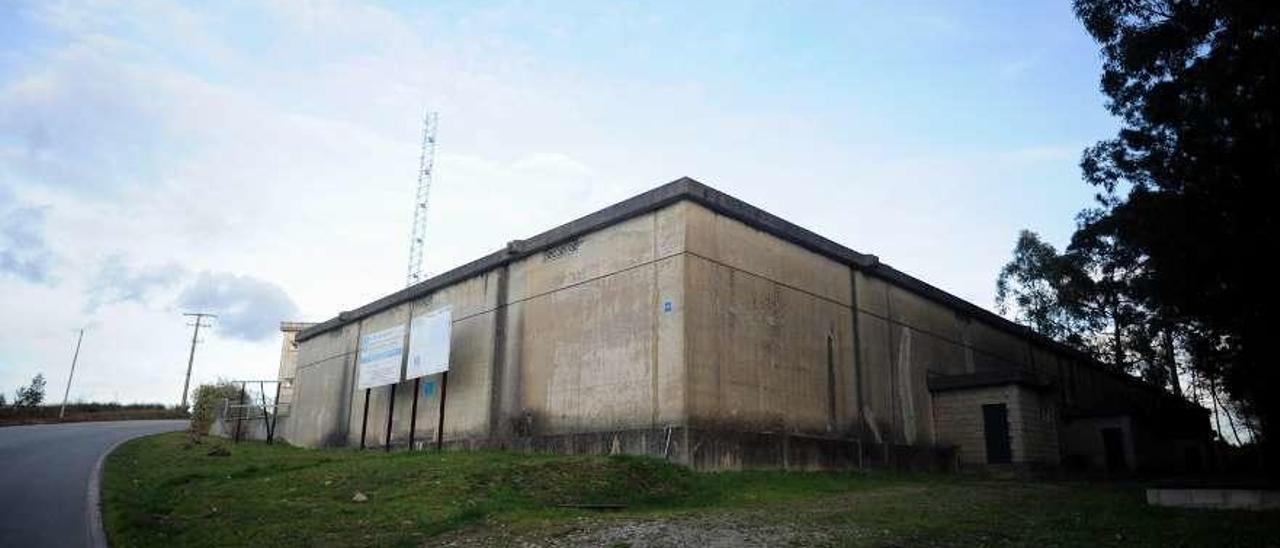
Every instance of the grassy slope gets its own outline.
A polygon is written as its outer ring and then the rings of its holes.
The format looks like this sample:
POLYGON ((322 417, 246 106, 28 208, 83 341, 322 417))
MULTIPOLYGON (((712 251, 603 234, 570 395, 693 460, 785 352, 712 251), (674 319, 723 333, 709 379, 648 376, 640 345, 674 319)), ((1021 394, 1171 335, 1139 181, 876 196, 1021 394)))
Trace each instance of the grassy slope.
POLYGON ((438 534, 484 523, 532 537, 553 533, 559 524, 636 519, 679 518, 722 513, 753 512, 757 519, 839 531, 871 531, 874 535, 836 535, 836 543, 869 544, 1183 545, 1265 545, 1280 540, 1276 513, 1185 511, 1146 507, 1140 490, 1104 486, 985 481, 951 476, 908 476, 883 473, 811 473, 756 472, 699 474, 647 458, 528 455, 504 453, 357 452, 350 450, 309 450, 252 443, 230 446, 231 457, 208 456, 209 444, 187 447, 182 433, 138 439, 119 448, 108 460, 104 486, 105 521, 112 542, 118 546, 353 545, 422 545, 438 534), (625 503, 629 510, 605 515, 559 507, 565 503, 625 503), (357 491, 368 495, 368 502, 351 501, 357 491))

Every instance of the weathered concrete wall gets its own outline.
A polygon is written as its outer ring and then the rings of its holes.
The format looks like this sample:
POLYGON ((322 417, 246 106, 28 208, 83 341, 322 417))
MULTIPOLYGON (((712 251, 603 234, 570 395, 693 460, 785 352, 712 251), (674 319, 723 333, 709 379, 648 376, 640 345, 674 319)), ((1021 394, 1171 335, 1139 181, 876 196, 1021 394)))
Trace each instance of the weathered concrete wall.
POLYGON ((708 428, 719 427, 763 432, 782 431, 845 436, 856 419, 853 397, 851 321, 849 308, 788 287, 760 276, 692 255, 688 256, 689 293, 688 330, 690 374, 690 424, 708 428))
MULTIPOLYGON (((689 312, 691 423, 738 423, 753 431, 772 431, 784 424, 797 431, 818 432, 826 380, 819 368, 799 369, 770 380, 760 374, 794 363, 821 363, 819 338, 811 335, 826 326, 840 343, 837 355, 837 415, 844 421, 834 429, 844 435, 859 436, 866 442, 917 445, 957 443, 934 428, 947 420, 927 388, 928 376, 1014 370, 1030 372, 1058 389, 1058 395, 1009 387, 1010 426, 1018 430, 1013 449, 1021 461, 1054 465, 1061 459, 1056 424, 1060 411, 1055 399, 1069 396, 1076 405, 1091 407, 1130 405, 1155 399, 1151 391, 1082 364, 1022 337, 878 278, 847 267, 741 223, 694 206, 690 219, 689 312), (856 292, 859 360, 852 358, 851 286, 856 292), (809 342, 806 349, 786 347, 797 340, 809 342), (799 383, 803 388, 791 390, 788 383, 799 383)), ((984 460, 980 421, 974 439, 979 445, 971 453, 984 460)), ((980 405, 971 410, 980 420, 980 405)))
MULTIPOLYGON (((883 303, 883 317, 877 319, 886 323, 885 335, 870 337, 871 343, 885 345, 878 353, 888 359, 878 364, 888 370, 879 371, 877 376, 889 381, 885 387, 891 392, 881 398, 892 403, 888 417, 891 442, 912 445, 934 444, 937 436, 933 429, 933 413, 932 396, 927 389, 927 377, 932 374, 954 374, 964 370, 964 352, 958 341, 962 339, 954 312, 886 283, 869 285, 875 290, 859 303, 883 303)), ((868 365, 874 371, 875 365, 868 365)))
POLYGON ((947 391, 935 395, 936 426, 940 443, 959 447, 959 459, 966 464, 984 465, 987 461, 985 438, 985 429, 982 406, 988 404, 1006 404, 1012 462, 1016 464, 1033 464, 1055 466, 1059 463, 1059 450, 1056 411, 1051 397, 1020 386, 1009 385, 947 391))
POLYGON ((1082 465, 1088 468, 1103 470, 1107 468, 1105 447, 1101 432, 1105 428, 1119 428, 1122 433, 1126 467, 1132 470, 1138 461, 1135 454, 1134 433, 1134 425, 1130 416, 1115 416, 1114 417, 1080 418, 1066 421, 1063 439, 1066 449, 1066 457, 1075 465, 1082 465))
POLYGON ((680 423, 683 416, 683 353, 682 349, 683 271, 683 206, 672 206, 569 241, 511 265, 512 328, 508 336, 519 348, 511 354, 518 379, 516 411, 531 418, 536 434, 558 434, 654 427, 660 424, 680 423))
POLYGON ((315 324, 299 322, 282 322, 280 326, 282 335, 281 354, 277 377, 280 382, 277 404, 284 406, 281 411, 287 414, 288 410, 287 406, 293 401, 293 381, 296 375, 298 356, 298 348, 296 342, 296 336, 301 330, 315 324))
POLYGON ((798 433, 847 439, 858 418, 853 375, 853 348, 849 267, 697 206, 688 207, 687 291, 689 308, 685 313, 689 369, 689 424, 697 429, 769 433, 798 433))
MULTIPOLYGON (((957 446, 960 461, 967 464, 985 464, 987 460, 982 405, 1008 403, 1015 388, 1012 384, 1003 386, 979 388, 970 390, 956 390, 935 395, 936 417, 935 422, 940 443, 957 446)), ((1022 455, 1018 451, 1013 451, 1013 460, 1018 461, 1022 455)), ((1011 423, 1011 447, 1013 440, 1011 423)))
MULTIPOLYGON (((491 396, 491 380, 494 351, 494 329, 502 272, 495 271, 449 286, 426 297, 386 311, 362 321, 363 333, 369 333, 408 322, 410 310, 415 318, 445 307, 452 307, 451 353, 444 412, 445 438, 486 437, 489 431, 491 396)), ((439 415, 439 403, 442 392, 442 374, 420 379, 416 423, 413 418, 414 381, 410 380, 395 385, 391 441, 394 446, 408 444, 410 426, 415 424, 414 442, 429 442, 435 438, 439 415)), ((389 385, 370 389, 368 420, 365 439, 366 445, 384 445, 386 440, 387 412, 392 389, 389 385)), ((350 445, 359 445, 365 391, 353 387, 353 403, 350 445)))
POLYGON ((1051 394, 1014 385, 1012 397, 1009 405, 1011 409, 1011 430, 1014 434, 1013 447, 1015 456, 1022 455, 1022 462, 1054 466, 1060 464, 1059 424, 1057 404, 1051 394))
MULTIPOLYGON (((502 267, 439 290, 421 299, 394 306, 349 325, 346 362, 326 364, 333 372, 345 368, 348 407, 342 430, 346 444, 360 446, 366 392, 355 387, 354 353, 359 335, 406 323, 411 313, 415 316, 446 306, 453 306, 453 333, 444 417, 445 440, 489 438, 517 434, 549 435, 634 429, 684 424, 684 204, 676 205, 581 236, 502 267)), ((442 382, 438 375, 422 379, 416 417, 415 442, 429 442, 435 439, 442 382)), ((364 441, 367 446, 384 445, 391 386, 371 389, 364 441)), ((407 444, 413 408, 413 380, 396 385, 391 440, 393 446, 407 444)), ((304 417, 342 404, 331 396, 297 402, 304 417)), ((294 443, 314 445, 314 427, 300 426, 294 443)), ((301 344, 307 356, 319 353, 324 335, 301 344)), ((319 374, 300 366, 300 378, 319 374)), ((322 380, 309 378, 300 384, 315 386, 322 380)))
MULTIPOLYGON (((353 321, 341 318, 325 323, 319 335, 304 341, 299 354, 296 415, 288 431, 295 444, 359 443, 364 392, 354 388, 354 355, 359 335, 408 321, 410 316, 448 305, 454 307, 453 357, 449 376, 444 438, 453 445, 500 446, 540 443, 640 448, 702 467, 792 466, 828 465, 879 444, 889 456, 903 446, 930 447, 962 440, 928 385, 931 377, 1017 370, 1043 380, 1053 393, 1013 391, 1009 399, 1011 417, 1054 416, 1061 412, 1158 402, 1158 394, 1080 362, 1079 357, 878 263, 697 184, 680 181, 509 247, 474 264, 363 308, 353 321), (846 456, 834 459, 812 457, 818 446, 846 456)), ((425 378, 419 393, 416 440, 434 439, 441 379, 425 378)), ((1028 422, 1021 453, 1046 464, 1057 459, 1056 433, 1028 422)), ((370 395, 367 444, 383 444, 390 387, 379 387, 370 395)), ((410 382, 396 386, 392 443, 406 443, 414 391, 410 382)))
POLYGON ((290 422, 280 431, 291 444, 306 446, 327 446, 342 445, 347 442, 351 394, 354 378, 355 358, 358 324, 350 324, 308 340, 299 346, 294 385, 294 403, 289 411, 290 422))
POLYGON ((986 371, 1029 368, 1030 348, 1027 341, 1016 338, 981 321, 957 313, 950 308, 861 272, 853 272, 857 294, 862 387, 860 393, 867 413, 868 439, 902 444, 929 445, 940 441, 934 426, 937 409, 927 388, 927 377, 934 375, 958 375, 986 371))

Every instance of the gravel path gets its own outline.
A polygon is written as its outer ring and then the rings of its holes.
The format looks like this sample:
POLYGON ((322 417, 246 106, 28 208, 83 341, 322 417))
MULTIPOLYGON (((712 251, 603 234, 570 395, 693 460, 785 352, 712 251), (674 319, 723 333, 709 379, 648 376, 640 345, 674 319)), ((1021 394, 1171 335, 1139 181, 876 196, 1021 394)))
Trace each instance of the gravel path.
POLYGON ((431 545, 464 548, 487 546, 499 546, 525 548, 594 546, 644 548, 715 548, 799 546, 828 546, 854 538, 873 535, 867 531, 849 525, 820 525, 807 521, 803 523, 785 523, 776 516, 753 510, 670 516, 658 518, 581 518, 576 522, 534 532, 516 533, 501 525, 473 528, 434 540, 431 545))

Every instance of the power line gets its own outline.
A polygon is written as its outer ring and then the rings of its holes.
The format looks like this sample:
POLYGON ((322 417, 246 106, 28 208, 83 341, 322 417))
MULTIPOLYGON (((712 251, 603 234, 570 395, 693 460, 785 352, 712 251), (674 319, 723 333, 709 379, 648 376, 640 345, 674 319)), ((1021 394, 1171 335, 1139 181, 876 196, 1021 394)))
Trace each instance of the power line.
POLYGON ((407 275, 407 286, 411 286, 425 279, 422 265, 425 243, 427 217, 434 162, 437 122, 437 113, 428 111, 424 116, 421 150, 413 218, 410 237, 410 245, 407 275))
POLYGON ((216 318, 216 314, 206 313, 185 313, 182 315, 195 318, 193 324, 194 328, 192 337, 188 364, 181 401, 181 409, 187 410, 189 383, 193 365, 195 348, 198 341, 198 335, 201 327, 211 327, 211 324, 204 323, 204 318, 216 318))

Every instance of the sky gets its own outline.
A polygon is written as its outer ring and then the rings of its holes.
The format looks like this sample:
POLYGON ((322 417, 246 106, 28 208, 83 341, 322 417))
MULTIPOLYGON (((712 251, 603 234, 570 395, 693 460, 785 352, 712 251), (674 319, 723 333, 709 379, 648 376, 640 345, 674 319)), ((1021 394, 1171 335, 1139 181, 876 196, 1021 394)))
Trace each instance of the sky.
POLYGON ((1024 227, 1062 246, 1095 191, 1080 180, 1081 149, 1116 131, 1098 88, 1099 51, 1070 11, 1069 2, 983 1, 968 2, 323 2, 0 2, 0 390, 9 396, 38 372, 49 378, 49 399, 60 401, 79 328, 87 327, 70 400, 178 403, 192 332, 183 312, 201 310, 220 314, 197 348, 192 384, 224 379, 274 378, 280 354, 279 320, 320 321, 404 287, 423 111, 439 112, 438 148, 426 247, 426 271, 438 273, 661 184, 687 175, 985 307, 994 308, 995 278, 1024 227))

